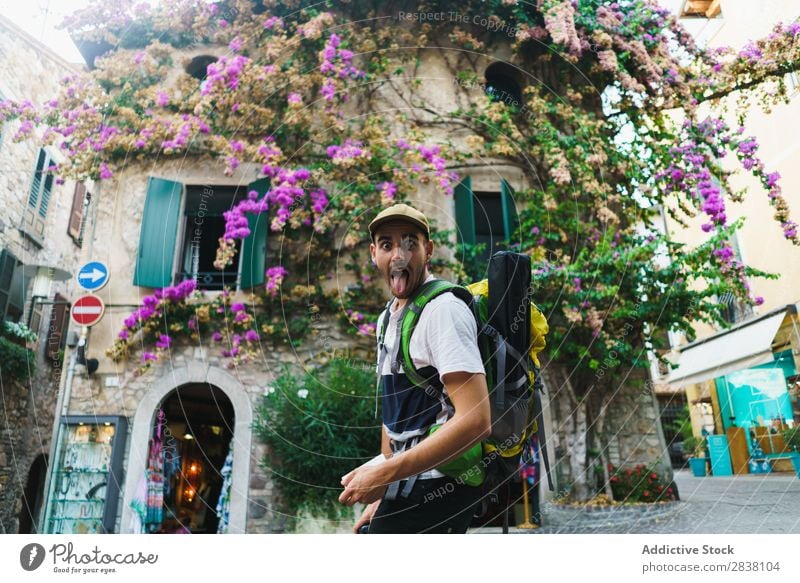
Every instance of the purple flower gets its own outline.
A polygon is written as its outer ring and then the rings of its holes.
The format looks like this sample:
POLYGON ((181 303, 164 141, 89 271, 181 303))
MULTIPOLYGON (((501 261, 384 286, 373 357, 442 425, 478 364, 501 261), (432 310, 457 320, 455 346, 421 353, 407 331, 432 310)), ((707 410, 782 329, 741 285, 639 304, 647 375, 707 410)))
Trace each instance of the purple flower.
POLYGON ((251 329, 246 332, 245 337, 248 342, 255 342, 259 340, 259 335, 256 331, 251 329))
POLYGON ((758 147, 757 141, 753 138, 747 138, 740 143, 738 147, 739 152, 745 156, 750 155, 754 153, 758 147))
POLYGON ((168 335, 161 334, 158 341, 155 343, 156 347, 160 349, 164 349, 169 348, 172 340, 168 335))
POLYGON ((244 304, 240 303, 235 303, 231 305, 231 311, 235 313, 237 312, 241 312, 245 310, 245 308, 244 304))
POLYGON ((778 171, 770 173, 767 176, 767 186, 768 188, 772 188, 778 181, 781 177, 778 171))
POLYGON ((275 16, 273 16, 264 21, 263 26, 266 29, 271 29, 282 24, 281 19, 275 16))
POLYGON ((124 329, 119 332, 118 337, 122 340, 127 340, 129 337, 129 333, 127 329, 124 329))
POLYGON ((302 99, 299 93, 293 92, 292 92, 288 94, 287 99, 288 103, 294 104, 298 104, 302 103, 302 99))
POLYGON ((162 107, 166 106, 169 102, 169 98, 168 94, 163 91, 159 91, 157 94, 157 98, 156 101, 158 106, 162 107))
POLYGON ((379 185, 381 194, 386 198, 393 201, 397 191, 397 185, 393 182, 384 182, 379 185))
POLYGON ((331 102, 336 92, 335 87, 333 83, 330 79, 326 79, 323 84, 320 92, 327 102, 331 102))
POLYGON ((219 331, 215 331, 212 335, 212 340, 216 342, 218 342, 222 340, 223 339, 223 335, 219 331))
POLYGON ((110 170, 105 162, 103 162, 102 164, 101 162, 100 174, 100 178, 104 180, 109 179, 113 177, 113 174, 111 170, 110 170))
POLYGON ((151 352, 147 352, 147 351, 142 354, 141 359, 144 364, 145 362, 145 364, 149 362, 158 360, 158 356, 151 352))
POLYGON ((228 46, 229 49, 233 52, 237 52, 241 51, 243 44, 242 40, 238 37, 235 37, 235 38, 231 40, 228 46))

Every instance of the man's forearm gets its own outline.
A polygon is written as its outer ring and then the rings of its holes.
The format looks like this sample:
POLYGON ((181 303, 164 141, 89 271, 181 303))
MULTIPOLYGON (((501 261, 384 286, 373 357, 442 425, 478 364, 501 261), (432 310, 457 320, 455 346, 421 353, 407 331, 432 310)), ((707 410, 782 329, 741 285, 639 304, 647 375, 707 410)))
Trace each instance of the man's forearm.
POLYGON ((392 453, 390 442, 388 435, 386 431, 386 428, 383 424, 381 427, 381 451, 386 458, 391 457, 392 453))
POLYGON ((479 418, 473 415, 460 416, 456 414, 439 429, 416 446, 401 454, 393 457, 384 464, 387 472, 387 483, 406 478, 434 468, 458 456, 477 442, 488 436, 485 423, 479 418))

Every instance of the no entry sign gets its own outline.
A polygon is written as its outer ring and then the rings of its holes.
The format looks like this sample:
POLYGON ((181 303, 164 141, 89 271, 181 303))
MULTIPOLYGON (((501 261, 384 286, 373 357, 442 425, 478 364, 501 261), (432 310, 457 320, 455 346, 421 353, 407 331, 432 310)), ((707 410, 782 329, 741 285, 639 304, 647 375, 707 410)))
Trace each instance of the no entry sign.
POLYGON ((72 321, 81 326, 91 326, 99 322, 103 315, 105 306, 101 298, 94 295, 88 294, 79 298, 72 306, 70 313, 72 321))

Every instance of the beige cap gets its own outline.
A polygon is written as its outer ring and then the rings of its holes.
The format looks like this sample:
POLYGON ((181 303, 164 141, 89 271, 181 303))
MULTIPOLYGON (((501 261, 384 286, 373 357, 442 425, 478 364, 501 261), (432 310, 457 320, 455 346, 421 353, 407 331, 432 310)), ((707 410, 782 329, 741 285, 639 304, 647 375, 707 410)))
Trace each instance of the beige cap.
POLYGON ((368 227, 371 238, 374 238, 375 232, 380 225, 391 220, 403 220, 414 224, 424 231, 426 237, 430 238, 430 230, 428 221, 424 214, 412 207, 406 204, 400 203, 387 208, 380 212, 370 223, 368 227))

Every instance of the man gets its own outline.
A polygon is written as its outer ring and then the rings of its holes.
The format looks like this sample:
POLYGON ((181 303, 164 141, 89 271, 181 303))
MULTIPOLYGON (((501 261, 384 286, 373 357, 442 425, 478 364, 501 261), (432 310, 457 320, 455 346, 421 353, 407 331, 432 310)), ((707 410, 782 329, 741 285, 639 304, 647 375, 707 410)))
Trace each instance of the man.
MULTIPOLYGON (((477 327, 471 311, 463 301, 448 292, 430 301, 423 311, 410 343, 410 355, 418 371, 430 367, 432 382, 438 383, 438 392, 425 390, 410 383, 402 369, 391 371, 397 345, 397 324, 406 303, 431 276, 426 268, 434 250, 427 218, 419 211, 405 204, 397 204, 379 213, 369 226, 371 260, 383 276, 394 298, 390 307, 383 347, 379 356, 379 377, 383 395, 382 452, 386 459, 380 463, 361 466, 342 478, 344 490, 339 499, 344 504, 364 503, 368 505, 355 525, 355 531, 368 524, 370 533, 466 532, 481 490, 439 473, 435 468, 459 455, 491 433, 491 417, 484 369, 477 344, 477 327), (441 427, 429 435, 430 426, 442 423, 441 427)), ((379 335, 386 315, 385 310, 379 321, 379 335)))

